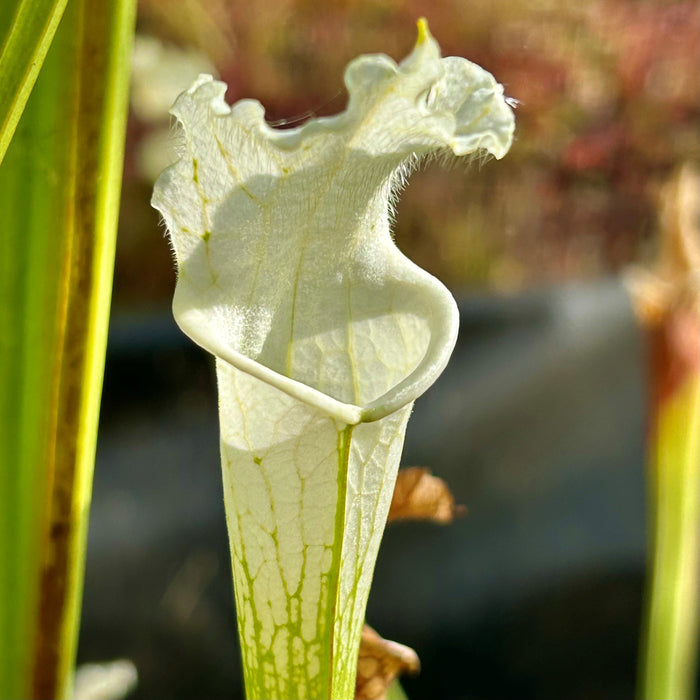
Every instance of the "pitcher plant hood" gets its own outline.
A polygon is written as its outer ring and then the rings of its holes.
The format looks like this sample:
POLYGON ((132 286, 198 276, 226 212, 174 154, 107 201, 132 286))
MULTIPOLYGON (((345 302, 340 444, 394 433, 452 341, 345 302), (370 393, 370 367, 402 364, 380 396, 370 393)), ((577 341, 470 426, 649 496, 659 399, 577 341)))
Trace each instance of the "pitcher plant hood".
POLYGON ((152 201, 164 217, 175 253, 179 273, 173 313, 184 332, 220 359, 351 424, 381 418, 413 400, 432 384, 445 366, 456 339, 458 316, 453 299, 441 283, 407 259, 395 246, 390 231, 392 197, 413 164, 423 156, 446 150, 459 157, 482 149, 500 159, 512 144, 514 116, 493 76, 464 58, 441 58, 439 48, 422 20, 414 51, 399 65, 386 55, 364 55, 350 63, 344 76, 350 99, 346 110, 337 116, 314 119, 295 129, 277 130, 267 125, 260 102, 243 99, 231 107, 224 102, 225 84, 203 75, 178 99, 172 111, 184 129, 186 143, 179 161, 160 175, 152 201))

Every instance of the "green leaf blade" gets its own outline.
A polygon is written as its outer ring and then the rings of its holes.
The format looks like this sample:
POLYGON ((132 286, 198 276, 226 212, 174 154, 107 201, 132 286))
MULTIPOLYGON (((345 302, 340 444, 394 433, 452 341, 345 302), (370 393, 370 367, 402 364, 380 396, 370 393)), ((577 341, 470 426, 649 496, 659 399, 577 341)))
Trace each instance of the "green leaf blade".
POLYGON ((2 632, 2 656, 7 662, 0 665, 0 697, 25 697, 36 622, 36 604, 38 597, 37 567, 48 473, 50 428, 54 365, 47 352, 56 344, 58 296, 55 292, 60 286, 60 262, 62 255, 62 237, 51 235, 54 170, 52 148, 46 148, 40 133, 52 129, 57 115, 48 98, 55 86, 50 68, 44 80, 45 100, 39 90, 33 101, 44 103, 44 110, 32 109, 26 112, 5 160, 0 167, 0 207, 5 215, 5 227, 1 235, 0 276, 0 384, 3 393, 0 408, 0 474, 3 503, 0 527, 0 628, 2 632))
POLYGON ((76 0, 69 4, 0 171, 0 208, 6 216, 0 236, 0 387, 0 488, 7 507, 0 510, 0 697, 64 697, 69 693, 77 639, 87 524, 107 329, 126 122, 130 49, 135 17, 135 0, 76 0))
MULTIPOLYGON (((20 0, 5 36, 0 56, 0 164, 4 157, 62 17, 68 0, 20 0)), ((9 13, 1 19, 9 19, 9 13)))
POLYGON ((700 535, 698 531, 700 520, 700 430, 700 375, 697 371, 686 378, 672 395, 660 402, 649 449, 650 560, 650 568, 647 581, 645 620, 642 645, 642 662, 640 666, 640 697, 644 700, 663 698, 689 700, 695 696, 698 641, 698 589, 700 565, 700 535))

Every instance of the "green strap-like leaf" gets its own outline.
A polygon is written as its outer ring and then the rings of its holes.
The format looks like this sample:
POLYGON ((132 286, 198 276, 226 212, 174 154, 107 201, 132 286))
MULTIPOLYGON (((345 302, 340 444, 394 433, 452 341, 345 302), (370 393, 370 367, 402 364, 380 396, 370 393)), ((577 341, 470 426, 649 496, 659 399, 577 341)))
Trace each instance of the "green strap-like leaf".
POLYGON ((639 670, 640 696, 642 700, 668 699, 685 700, 695 697, 698 639, 698 579, 700 543, 698 524, 700 520, 700 488, 698 480, 700 471, 700 377, 696 370, 671 394, 658 403, 648 454, 650 524, 649 555, 650 568, 647 578, 646 605, 642 647, 642 663, 639 670))
POLYGON ((3 43, 0 55, 0 164, 3 159, 36 80, 43 62, 65 9, 68 0, 19 0, 13 17, 8 10, 13 6, 9 1, 2 12, 0 30, 3 36, 3 43), (9 19, 9 25, 6 32, 4 25, 9 19))
POLYGON ((0 697, 62 697, 68 693, 77 636, 85 540, 106 339, 123 156, 131 44, 136 0, 73 0, 68 7, 0 171, 0 210, 4 214, 0 235, 0 541, 0 697))

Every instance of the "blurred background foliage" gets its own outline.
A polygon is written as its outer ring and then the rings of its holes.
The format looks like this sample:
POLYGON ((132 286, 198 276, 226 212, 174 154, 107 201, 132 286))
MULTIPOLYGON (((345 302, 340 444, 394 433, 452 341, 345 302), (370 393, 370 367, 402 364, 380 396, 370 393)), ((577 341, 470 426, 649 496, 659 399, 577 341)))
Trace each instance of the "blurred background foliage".
POLYGON ((505 160, 456 164, 452 172, 435 163, 414 174, 398 206, 395 241, 409 257, 444 281, 460 300, 461 330, 455 355, 439 383, 417 403, 406 439, 405 465, 430 465, 468 508, 468 516, 447 528, 411 523, 390 527, 382 544, 367 616, 381 635, 415 647, 423 663, 422 674, 405 684, 411 698, 552 698, 610 700, 633 696, 645 555, 643 350, 626 292, 615 278, 631 264, 652 257, 658 226, 657 193, 682 163, 700 163, 700 7, 697 2, 654 0, 508 0, 448 0, 430 3, 425 0, 140 0, 113 305, 90 531, 80 657, 84 662, 129 656, 140 671, 136 697, 236 697, 240 687, 217 441, 216 392, 210 360, 175 328, 169 310, 175 283, 174 264, 156 214, 149 206, 153 179, 172 156, 175 135, 166 109, 199 72, 213 72, 229 84, 227 99, 258 98, 274 126, 294 127, 310 116, 338 113, 346 102, 341 73, 359 53, 383 52, 400 61, 414 45, 416 18, 425 16, 445 55, 463 55, 490 70, 518 103, 516 141, 505 160))
POLYGON ((140 0, 139 34, 162 42, 165 46, 150 43, 143 62, 135 61, 135 108, 131 119, 115 286, 117 308, 169 301, 174 284, 171 259, 155 231, 157 216, 147 208, 153 173, 144 163, 167 138, 162 133, 165 105, 197 72, 214 70, 229 85, 227 100, 255 97, 265 106, 268 120, 280 126, 297 126, 305 117, 338 113, 346 101, 341 75, 347 62, 360 53, 384 52, 399 60, 413 47, 415 18, 425 15, 445 55, 462 55, 487 68, 504 84, 508 95, 518 100, 516 141, 507 159, 498 164, 476 162, 454 174, 434 164, 413 178, 400 204, 395 230, 397 243, 406 254, 456 290, 483 285, 507 293, 527 287, 615 273, 642 255, 655 229, 655 191, 681 161, 699 161, 698 116, 700 6, 694 2, 621 0, 506 2, 450 0, 436 4, 415 0, 330 0, 323 3, 307 0, 258 0, 255 4, 222 0, 140 0))

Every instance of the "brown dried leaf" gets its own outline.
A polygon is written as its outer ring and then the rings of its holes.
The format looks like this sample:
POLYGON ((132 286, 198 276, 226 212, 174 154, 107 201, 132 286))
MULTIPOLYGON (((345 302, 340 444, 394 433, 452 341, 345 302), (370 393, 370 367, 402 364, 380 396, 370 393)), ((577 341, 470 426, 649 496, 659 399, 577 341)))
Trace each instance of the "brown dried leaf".
POLYGON ((383 638, 373 629, 365 624, 362 633, 358 662, 358 670, 356 684, 355 700, 385 700, 388 686, 401 674, 407 672, 415 675, 420 669, 420 663, 417 655, 414 650, 404 645, 383 638))
POLYGON ((451 523, 455 517, 463 514, 466 510, 463 506, 455 505, 454 499, 446 483, 441 479, 432 475, 429 469, 422 467, 410 467, 399 471, 388 517, 389 521, 404 520, 430 520, 444 524, 451 523))

